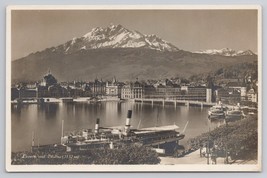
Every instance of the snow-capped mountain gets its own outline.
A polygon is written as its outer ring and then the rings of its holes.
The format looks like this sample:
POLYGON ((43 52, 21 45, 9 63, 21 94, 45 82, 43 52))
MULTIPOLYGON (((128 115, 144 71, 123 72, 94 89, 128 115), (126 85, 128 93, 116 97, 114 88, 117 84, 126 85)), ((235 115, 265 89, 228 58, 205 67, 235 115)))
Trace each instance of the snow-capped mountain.
POLYGON ((251 55, 255 55, 251 50, 241 51, 242 50, 238 51, 228 48, 224 48, 222 49, 212 49, 201 51, 196 51, 195 53, 205 54, 214 55, 229 56, 238 56, 251 55))
POLYGON ((155 35, 145 35, 136 31, 131 31, 119 25, 112 25, 105 28, 96 27, 81 37, 73 39, 65 43, 55 47, 50 47, 38 52, 32 53, 25 57, 12 61, 12 81, 21 81, 30 80, 35 81, 39 80, 48 69, 51 69, 59 81, 69 81, 78 79, 87 80, 93 80, 95 76, 100 76, 107 79, 111 76, 115 76, 122 80, 130 80, 134 81, 137 78, 147 79, 168 78, 175 76, 182 76, 187 77, 204 73, 210 72, 207 68, 213 71, 225 66, 238 64, 246 62, 252 63, 257 60, 257 55, 253 55, 252 51, 236 51, 228 49, 203 51, 198 53, 208 53, 206 54, 194 54, 188 51, 180 50, 169 42, 163 40, 155 35), (238 55, 242 56, 242 61, 238 55))
POLYGON ((103 28, 99 27, 93 28, 90 32, 79 38, 75 38, 68 42, 58 47, 66 53, 72 53, 76 51, 83 50, 91 49, 108 48, 146 48, 161 51, 179 51, 179 49, 170 43, 160 38, 155 35, 145 35, 137 31, 132 31, 125 28, 121 25, 110 25, 109 27, 103 28))

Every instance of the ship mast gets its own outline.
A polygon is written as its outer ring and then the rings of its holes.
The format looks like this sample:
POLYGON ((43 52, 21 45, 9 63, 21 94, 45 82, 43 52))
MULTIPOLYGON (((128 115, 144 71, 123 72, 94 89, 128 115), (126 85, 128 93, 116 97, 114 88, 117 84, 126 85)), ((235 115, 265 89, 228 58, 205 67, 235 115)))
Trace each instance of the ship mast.
POLYGON ((33 152, 33 147, 35 143, 34 142, 34 131, 32 131, 32 143, 31 152, 33 152))
POLYGON ((62 120, 62 124, 61 133, 61 137, 64 137, 64 120, 62 120))
POLYGON ((32 146, 36 145, 35 144, 34 139, 34 131, 32 131, 32 146))
POLYGON ((159 108, 157 108, 157 118, 155 127, 158 127, 159 117, 159 108))

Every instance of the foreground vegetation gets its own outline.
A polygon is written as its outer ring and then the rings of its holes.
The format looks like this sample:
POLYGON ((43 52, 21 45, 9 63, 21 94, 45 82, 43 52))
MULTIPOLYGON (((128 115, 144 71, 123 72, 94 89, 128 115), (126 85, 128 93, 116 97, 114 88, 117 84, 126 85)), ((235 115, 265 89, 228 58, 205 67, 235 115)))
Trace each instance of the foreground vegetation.
POLYGON ((196 150, 202 147, 206 147, 207 145, 211 148, 216 149, 218 153, 222 153, 221 156, 225 155, 226 150, 229 156, 234 160, 239 160, 237 159, 246 160, 256 160, 258 154, 257 149, 258 151, 258 121, 256 116, 250 116, 246 118, 235 122, 229 123, 225 125, 215 129, 209 133, 205 133, 199 136, 188 141, 188 148, 196 150))
POLYGON ((59 164, 157 164, 161 161, 158 157, 157 153, 149 148, 135 145, 125 145, 118 149, 114 149, 104 148, 100 149, 88 150, 72 152, 60 152, 52 153, 40 152, 36 153, 28 152, 22 152, 12 153, 12 165, 21 165, 44 164, 50 164, 54 165, 59 164))

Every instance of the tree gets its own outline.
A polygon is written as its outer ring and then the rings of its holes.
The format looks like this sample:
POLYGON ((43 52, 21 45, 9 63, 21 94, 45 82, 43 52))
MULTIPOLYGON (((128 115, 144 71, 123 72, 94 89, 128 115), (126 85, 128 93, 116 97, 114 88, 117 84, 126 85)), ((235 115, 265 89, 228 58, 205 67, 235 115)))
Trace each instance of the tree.
POLYGON ((52 74, 47 74, 49 75, 44 76, 44 81, 45 79, 46 85, 47 87, 57 84, 57 80, 56 79, 52 74))

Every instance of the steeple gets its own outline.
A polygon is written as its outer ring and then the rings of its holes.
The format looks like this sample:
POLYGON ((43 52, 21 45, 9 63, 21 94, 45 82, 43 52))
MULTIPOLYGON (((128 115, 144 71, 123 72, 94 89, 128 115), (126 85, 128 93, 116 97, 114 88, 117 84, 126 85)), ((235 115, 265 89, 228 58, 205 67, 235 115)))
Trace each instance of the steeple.
POLYGON ((115 84, 117 81, 115 75, 112 80, 112 84, 115 84))

